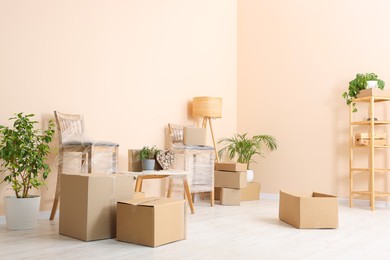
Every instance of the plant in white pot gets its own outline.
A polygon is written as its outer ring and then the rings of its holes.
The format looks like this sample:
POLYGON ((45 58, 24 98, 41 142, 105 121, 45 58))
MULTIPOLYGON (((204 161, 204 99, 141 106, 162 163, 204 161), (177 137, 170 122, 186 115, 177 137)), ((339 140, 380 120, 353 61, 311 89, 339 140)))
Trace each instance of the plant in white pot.
POLYGON ((10 184, 16 196, 6 196, 4 200, 7 228, 14 230, 28 229, 35 228, 37 224, 37 218, 39 211, 40 197, 31 195, 29 191, 33 188, 37 189, 44 184, 44 181, 48 176, 50 169, 49 165, 45 162, 50 151, 49 143, 51 142, 54 134, 54 123, 50 120, 48 130, 44 131, 33 127, 39 122, 31 120, 34 114, 27 114, 19 113, 14 117, 8 119, 14 121, 11 128, 0 124, 0 156, 1 164, 0 168, 1 172, 5 174, 3 181, 10 184))
POLYGON ((249 169, 250 163, 255 162, 252 158, 255 154, 264 157, 263 149, 266 147, 270 150, 273 151, 277 149, 277 140, 273 136, 267 135, 256 135, 251 138, 247 137, 247 133, 243 134, 236 134, 230 138, 225 138, 221 139, 218 143, 224 143, 225 145, 218 153, 220 158, 225 152, 230 160, 237 158, 237 162, 246 164, 248 169, 247 174, 248 182, 253 181, 253 171, 249 169))
POLYGON ((155 166, 155 161, 156 155, 160 150, 155 147, 157 146, 147 147, 149 146, 144 146, 139 152, 139 157, 142 162, 142 169, 145 170, 154 170, 155 166))

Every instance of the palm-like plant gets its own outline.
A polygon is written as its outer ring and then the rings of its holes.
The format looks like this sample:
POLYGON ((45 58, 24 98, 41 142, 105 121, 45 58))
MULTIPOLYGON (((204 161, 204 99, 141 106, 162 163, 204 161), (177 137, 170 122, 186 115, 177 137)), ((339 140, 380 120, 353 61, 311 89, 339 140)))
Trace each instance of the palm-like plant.
POLYGON ((264 157, 263 150, 264 146, 273 151, 277 149, 277 140, 273 136, 267 135, 256 135, 251 138, 247 138, 247 133, 243 134, 236 134, 230 138, 225 138, 221 139, 218 143, 224 143, 226 144, 223 148, 219 150, 218 154, 220 158, 225 151, 230 159, 234 159, 237 155, 237 162, 247 164, 247 168, 249 169, 249 163, 253 162, 252 157, 257 154, 264 157))

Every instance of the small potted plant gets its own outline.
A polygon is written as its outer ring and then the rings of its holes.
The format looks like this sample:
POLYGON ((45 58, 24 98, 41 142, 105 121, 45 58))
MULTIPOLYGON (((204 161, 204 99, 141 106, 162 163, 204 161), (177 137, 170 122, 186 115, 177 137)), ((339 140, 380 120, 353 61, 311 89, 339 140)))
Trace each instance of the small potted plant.
POLYGON ((247 133, 243 134, 236 134, 230 138, 225 138, 221 139, 218 143, 223 143, 227 144, 218 152, 220 158, 225 151, 229 159, 237 158, 237 162, 246 164, 247 166, 248 180, 249 182, 253 180, 253 171, 249 169, 250 163, 255 162, 252 158, 256 154, 264 157, 263 150, 264 146, 272 151, 277 149, 277 142, 275 138, 269 135, 256 135, 251 138, 247 137, 247 133))
POLYGON ((155 147, 157 146, 147 147, 149 146, 144 146, 139 152, 139 157, 142 162, 142 169, 145 170, 154 170, 155 166, 155 161, 156 155, 160 150, 155 147))
POLYGON ((15 230, 36 228, 37 222, 37 218, 39 211, 40 197, 31 195, 29 191, 33 188, 38 189, 40 186, 45 185, 44 181, 48 176, 50 169, 49 165, 45 162, 50 151, 49 143, 51 142, 54 134, 54 123, 50 120, 48 130, 44 131, 33 127, 39 122, 31 120, 34 114, 27 114, 19 113, 8 120, 13 120, 13 126, 11 127, 0 125, 0 158, 1 160, 0 171, 5 174, 3 181, 10 184, 15 193, 15 196, 6 196, 4 200, 7 228, 15 230))
POLYGON ((357 112, 357 108, 354 106, 357 105, 351 101, 357 97, 361 90, 374 87, 378 87, 379 89, 383 90, 385 83, 383 80, 377 78, 379 77, 374 73, 358 73, 356 76, 353 80, 349 82, 349 86, 348 91, 344 92, 341 96, 346 100, 346 104, 349 105, 352 103, 353 108, 353 112, 357 112))

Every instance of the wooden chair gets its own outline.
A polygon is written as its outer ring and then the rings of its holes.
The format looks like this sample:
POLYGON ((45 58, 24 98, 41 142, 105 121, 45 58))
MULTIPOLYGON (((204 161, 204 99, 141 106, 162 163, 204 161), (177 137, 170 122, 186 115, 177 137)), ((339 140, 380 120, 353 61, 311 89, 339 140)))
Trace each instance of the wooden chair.
POLYGON ((61 182, 61 176, 63 172, 65 153, 73 153, 78 155, 81 159, 81 171, 85 167, 87 173, 94 173, 93 164, 93 157, 95 152, 97 151, 106 153, 107 152, 112 154, 112 162, 110 172, 117 172, 118 143, 89 140, 85 138, 84 123, 82 115, 77 115, 65 114, 54 111, 57 127, 59 138, 58 168, 57 181, 55 195, 50 217, 50 221, 54 219, 59 202, 61 182))

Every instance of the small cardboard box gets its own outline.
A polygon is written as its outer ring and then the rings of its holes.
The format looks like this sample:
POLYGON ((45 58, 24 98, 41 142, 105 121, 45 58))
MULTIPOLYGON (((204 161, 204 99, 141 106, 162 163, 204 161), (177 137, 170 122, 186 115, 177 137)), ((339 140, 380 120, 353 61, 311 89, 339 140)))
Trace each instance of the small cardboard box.
POLYGON ((246 171, 247 169, 247 165, 242 163, 224 162, 216 162, 215 165, 215 170, 226 171, 246 171))
POLYGON ((237 172, 221 171, 214 171, 214 185, 215 187, 228 188, 233 188, 238 189, 243 188, 247 186, 247 175, 246 171, 237 172))
POLYGON ((260 198, 260 183, 252 182, 248 183, 247 182, 247 187, 241 189, 241 201, 246 201, 259 200, 260 198))
POLYGON ((186 223, 185 200, 169 198, 143 198, 124 201, 119 201, 117 205, 117 240, 137 244, 154 247, 180 240, 186 239, 186 223))
POLYGON ((241 189, 222 188, 221 187, 220 194, 220 199, 221 205, 238 206, 240 206, 241 198, 241 189))
POLYGON ((122 174, 64 174, 61 177, 61 198, 59 220, 59 234, 87 241, 111 238, 115 237, 116 233, 116 203, 118 200, 133 199, 134 180, 133 176, 122 174))
POLYGON ((296 196, 280 191, 279 215, 279 219, 299 229, 310 228, 338 228, 338 201, 336 196, 318 193, 313 192, 311 196, 305 197, 296 196))
POLYGON ((368 96, 383 97, 389 97, 390 95, 390 89, 386 89, 382 90, 378 88, 371 88, 369 89, 365 89, 361 90, 357 96, 359 98, 368 96))
MULTIPOLYGON (((364 133, 356 133, 355 136, 356 139, 370 139, 370 134, 366 132, 362 132, 364 133)), ((387 133, 383 132, 384 133, 374 133, 374 139, 386 139, 387 137, 387 133)))
POLYGON ((184 127, 183 130, 183 144, 185 145, 204 146, 206 145, 206 129, 204 128, 188 127, 184 127))
MULTIPOLYGON (((355 145, 365 146, 369 146, 371 143, 370 139, 356 139, 355 141, 355 145)), ((387 144, 387 140, 385 139, 374 139, 374 146, 386 146, 387 144)))

